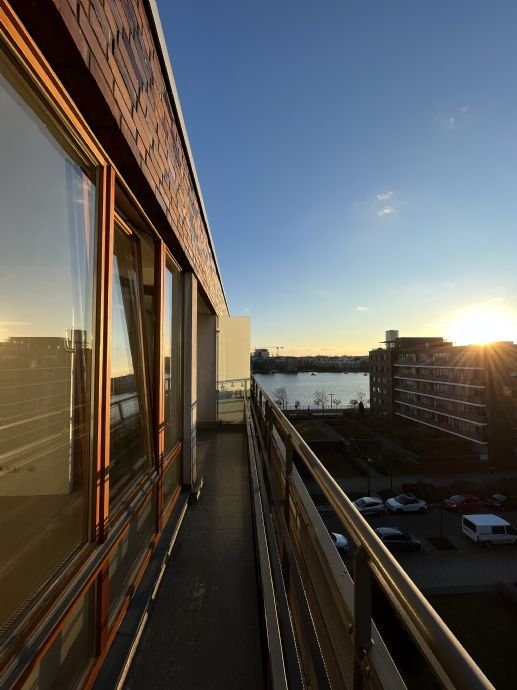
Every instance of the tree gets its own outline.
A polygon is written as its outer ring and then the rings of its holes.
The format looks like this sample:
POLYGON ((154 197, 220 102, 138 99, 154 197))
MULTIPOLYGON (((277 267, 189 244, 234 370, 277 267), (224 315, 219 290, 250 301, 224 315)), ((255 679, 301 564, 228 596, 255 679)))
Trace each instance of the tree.
POLYGON ((337 398, 334 398, 334 404, 336 409, 338 409, 339 405, 341 405, 342 402, 341 399, 337 398))
POLYGON ((356 396, 358 403, 363 403, 364 405, 364 401, 366 400, 366 393, 360 390, 356 392, 356 396))
POLYGON ((321 407, 324 413, 325 408, 328 404, 328 397, 327 393, 323 390, 319 391, 315 391, 313 399, 314 404, 318 407, 321 407))
POLYGON ((298 410, 300 407, 300 401, 296 400, 294 404, 296 410, 298 410))
POLYGON ((288 405, 288 395, 287 391, 285 387, 275 389, 273 394, 274 402, 278 405, 284 410, 288 405))
POLYGON ((352 407, 355 410, 359 402, 357 399, 351 399, 349 402, 349 403, 352 407))
POLYGON ((365 407, 363 401, 361 400, 360 399, 358 407, 358 411, 360 415, 364 415, 365 411, 365 407))

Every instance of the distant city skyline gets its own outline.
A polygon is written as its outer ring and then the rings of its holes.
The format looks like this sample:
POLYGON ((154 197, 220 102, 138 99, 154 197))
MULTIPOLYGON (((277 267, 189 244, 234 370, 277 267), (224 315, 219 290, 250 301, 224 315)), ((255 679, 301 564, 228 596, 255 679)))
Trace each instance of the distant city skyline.
POLYGON ((481 0, 425 5, 408 0, 397 2, 342 3, 335 0, 317 4, 302 0, 253 4, 229 0, 223 4, 200 0, 171 6, 161 0, 160 13, 232 314, 252 316, 252 345, 278 343, 290 354, 363 354, 382 341, 385 329, 398 328, 402 336, 443 336, 459 344, 485 339, 517 339, 517 278, 514 256, 517 252, 515 191, 517 180, 517 88, 515 83, 517 4, 512 0, 491 4, 481 0))

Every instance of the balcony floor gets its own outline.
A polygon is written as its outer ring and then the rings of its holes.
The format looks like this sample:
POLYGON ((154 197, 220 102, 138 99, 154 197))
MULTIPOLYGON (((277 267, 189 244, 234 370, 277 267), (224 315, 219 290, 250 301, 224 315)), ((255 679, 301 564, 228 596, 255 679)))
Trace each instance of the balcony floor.
POLYGON ((168 688, 199 690, 217 687, 254 689, 264 687, 259 609, 245 433, 240 431, 198 433, 198 474, 204 476, 205 483, 199 502, 188 508, 150 618, 124 685, 127 690, 168 688))

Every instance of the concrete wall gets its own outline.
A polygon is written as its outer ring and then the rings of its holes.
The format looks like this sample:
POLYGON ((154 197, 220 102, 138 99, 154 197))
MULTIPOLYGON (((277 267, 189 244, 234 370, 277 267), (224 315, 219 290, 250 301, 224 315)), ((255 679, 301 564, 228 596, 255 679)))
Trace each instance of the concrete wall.
POLYGON ((198 363, 197 380, 197 419, 198 425, 216 424, 216 325, 217 317, 212 314, 198 312, 197 339, 197 359, 198 363))
POLYGON ((250 378, 250 317, 231 317, 225 316, 218 319, 218 371, 217 375, 218 381, 226 381, 250 378))

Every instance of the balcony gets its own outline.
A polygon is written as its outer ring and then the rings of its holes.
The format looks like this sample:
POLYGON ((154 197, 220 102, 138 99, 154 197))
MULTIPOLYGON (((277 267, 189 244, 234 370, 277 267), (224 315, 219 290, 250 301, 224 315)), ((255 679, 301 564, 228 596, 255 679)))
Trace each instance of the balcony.
POLYGON ((394 400, 395 403, 408 405, 417 409, 428 411, 449 417, 453 419, 465 420, 466 421, 486 425, 487 421, 486 417, 483 413, 483 407, 471 407, 469 411, 450 409, 443 404, 439 398, 435 399, 432 404, 419 400, 420 393, 413 392, 413 394, 410 398, 407 393, 399 394, 394 400))
POLYGON ((427 396, 438 400, 451 401, 456 401, 467 404, 472 405, 473 409, 481 409, 486 407, 483 393, 479 390, 467 390, 463 387, 454 389, 454 384, 450 384, 450 390, 446 392, 435 389, 436 383, 417 382, 414 387, 403 382, 399 378, 395 388, 396 391, 405 392, 427 396))
POLYGON ((463 370, 482 370, 485 368, 479 364, 479 357, 477 362, 473 360, 469 363, 467 359, 464 357, 458 357, 448 360, 434 360, 430 359, 422 360, 405 360, 400 358, 393 364, 396 366, 416 366, 421 367, 450 369, 451 368, 463 370))
POLYGON ((433 373, 433 367, 428 372, 414 373, 410 370, 398 369, 394 377, 396 380, 408 380, 423 381, 429 383, 438 383, 447 384, 478 389, 484 389, 485 385, 479 378, 466 375, 462 376, 451 375, 446 373, 446 370, 438 376, 433 373))
POLYGON ((414 405, 397 399, 396 403, 399 407, 395 409, 395 414, 433 428, 438 429, 456 436, 485 445, 487 442, 485 433, 487 422, 479 422, 467 421, 462 418, 452 418, 450 411, 447 415, 436 410, 429 410, 434 414, 428 417, 424 416, 428 410, 425 407, 423 411, 414 405), (443 420, 436 418, 438 414, 447 418, 443 420), (469 428, 464 428, 459 425, 463 424, 469 424, 469 428))
POLYGON ((119 655, 117 671, 104 686, 100 677, 96 687, 162 687, 383 688, 417 687, 410 668, 420 658, 419 679, 425 678, 426 685, 472 689, 493 687, 368 525, 289 422, 260 387, 253 382, 250 399, 246 401, 246 432, 243 427, 201 435, 199 449, 206 484, 199 500, 186 514, 158 593, 142 618, 148 625, 139 627, 140 646, 119 655), (351 544, 353 557, 347 564, 338 553, 300 475, 299 469, 310 474, 336 513, 351 544), (406 665, 400 651, 393 648, 393 631, 403 621, 409 637, 411 664, 406 665), (381 621, 376 613, 375 599, 380 595, 388 606, 381 621), (390 631, 390 643, 383 638, 382 630, 390 631))

